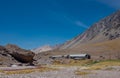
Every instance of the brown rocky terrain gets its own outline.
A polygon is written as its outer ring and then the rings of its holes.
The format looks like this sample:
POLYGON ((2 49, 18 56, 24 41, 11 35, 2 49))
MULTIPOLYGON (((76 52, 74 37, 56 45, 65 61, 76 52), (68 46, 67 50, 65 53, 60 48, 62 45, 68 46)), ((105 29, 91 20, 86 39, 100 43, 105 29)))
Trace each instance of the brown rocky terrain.
POLYGON ((74 48, 63 50, 58 50, 58 49, 51 51, 46 52, 37 54, 36 56, 35 54, 35 59, 40 61, 37 62, 41 63, 40 60, 44 61, 41 59, 49 60, 50 55, 51 56, 58 55, 62 55, 77 54, 82 54, 86 53, 90 54, 92 59, 98 59, 96 60, 100 59, 98 60, 111 59, 120 59, 120 47, 119 49, 120 45, 120 39, 116 39, 112 40, 106 41, 99 43, 93 43, 95 44, 91 43, 87 44, 83 44, 74 48))
POLYGON ((32 62, 33 60, 33 58, 35 54, 31 51, 19 48, 18 46, 10 44, 9 44, 4 47, 7 49, 8 49, 10 54, 17 60, 24 63, 32 62))
POLYGON ((120 11, 118 11, 106 17, 98 22, 94 24, 87 30, 82 34, 79 35, 71 40, 70 40, 67 42, 66 42, 58 48, 53 50, 54 51, 43 52, 45 53, 40 53, 35 56, 36 60, 40 60, 37 58, 44 58, 48 59, 49 56, 56 55, 74 54, 87 53, 91 55, 92 59, 119 59, 120 57, 120 48, 119 50, 120 44, 120 11))
POLYGON ((65 50, 69 53, 88 53, 92 55, 97 56, 97 58, 99 57, 108 58, 108 56, 113 59, 114 58, 119 58, 118 56, 120 53, 119 46, 120 48, 120 11, 118 11, 116 12, 94 24, 87 30, 82 34, 81 34, 69 41, 63 44, 59 49, 61 50, 65 50))
POLYGON ((94 24, 87 30, 82 34, 81 34, 69 41, 62 45, 64 46, 60 47, 60 49, 64 49, 73 48, 82 44, 91 43, 104 42, 102 41, 112 40, 118 38, 120 38, 120 11, 118 11, 109 16, 105 18, 94 24))
POLYGON ((2 46, 0 46, 0 65, 4 66, 5 65, 10 66, 12 64, 16 63, 17 61, 10 55, 8 50, 2 46))
POLYGON ((0 46, 0 64, 3 65, 7 65, 8 66, 19 63, 32 63, 33 62, 33 58, 35 54, 32 52, 28 50, 22 49, 15 45, 9 44, 7 45, 4 47, 5 46, 0 46))
POLYGON ((118 11, 114 13, 113 14, 105 18, 94 24, 87 30, 82 34, 81 34, 69 41, 62 45, 64 46, 60 47, 60 49, 64 49, 73 48, 82 44, 91 43, 104 42, 102 41, 112 40, 120 37, 120 11, 118 11))

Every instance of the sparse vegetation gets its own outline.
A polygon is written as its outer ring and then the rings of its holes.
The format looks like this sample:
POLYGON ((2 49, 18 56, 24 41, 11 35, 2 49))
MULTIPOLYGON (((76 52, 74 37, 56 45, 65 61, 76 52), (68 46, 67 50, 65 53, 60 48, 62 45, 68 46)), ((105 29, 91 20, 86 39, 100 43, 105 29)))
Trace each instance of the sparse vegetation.
POLYGON ((59 60, 55 60, 53 63, 53 65, 60 65, 73 66, 86 66, 91 64, 95 62, 92 60, 76 60, 70 59, 68 63, 66 63, 63 61, 59 60))
POLYGON ((76 70, 75 73, 77 75, 84 75, 91 74, 91 72, 82 71, 76 70))
POLYGON ((40 72, 51 71, 58 70, 54 68, 43 67, 39 67, 41 68, 37 68, 27 69, 15 70, 0 70, 0 72, 8 75, 15 74, 28 74, 34 72, 40 72))
POLYGON ((101 61, 92 65, 89 66, 89 69, 92 70, 99 70, 106 67, 111 66, 120 66, 120 60, 103 60, 105 61, 101 61))
POLYGON ((111 67, 107 67, 109 68, 105 68, 105 70, 114 70, 116 68, 111 67))
POLYGON ((54 61, 54 64, 52 65, 56 65, 60 66, 58 65, 65 66, 83 66, 87 67, 88 70, 99 70, 109 66, 120 66, 120 60, 108 60, 100 61, 86 60, 70 60, 68 64, 61 63, 61 61, 54 61))

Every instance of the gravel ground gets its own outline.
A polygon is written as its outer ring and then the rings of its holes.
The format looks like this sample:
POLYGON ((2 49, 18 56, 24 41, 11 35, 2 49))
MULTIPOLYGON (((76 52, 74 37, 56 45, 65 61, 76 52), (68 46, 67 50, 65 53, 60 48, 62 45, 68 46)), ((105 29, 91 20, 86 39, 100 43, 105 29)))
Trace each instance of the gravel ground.
POLYGON ((24 69, 31 68, 35 68, 35 66, 17 66, 13 67, 0 67, 0 70, 12 70, 17 69, 15 70, 24 69))
MULTIPOLYGON (((96 70, 88 71, 92 73, 85 75, 75 75, 74 71, 81 68, 79 67, 61 67, 59 70, 46 72, 35 72, 27 74, 22 74, 10 75, 0 74, 0 78, 119 78, 120 76, 120 67, 118 66, 119 67, 114 67, 114 70, 104 70, 106 69, 100 70, 96 70)), ((83 70, 82 67, 81 69, 83 70)), ((87 71, 86 69, 85 71, 87 71)))

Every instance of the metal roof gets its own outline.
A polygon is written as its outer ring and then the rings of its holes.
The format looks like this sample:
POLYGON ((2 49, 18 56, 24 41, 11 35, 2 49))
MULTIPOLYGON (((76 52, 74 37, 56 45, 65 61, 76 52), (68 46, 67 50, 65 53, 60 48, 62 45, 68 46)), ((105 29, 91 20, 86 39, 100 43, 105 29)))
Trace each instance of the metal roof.
POLYGON ((68 56, 74 57, 78 57, 76 56, 83 57, 87 55, 89 54, 71 54, 68 56))

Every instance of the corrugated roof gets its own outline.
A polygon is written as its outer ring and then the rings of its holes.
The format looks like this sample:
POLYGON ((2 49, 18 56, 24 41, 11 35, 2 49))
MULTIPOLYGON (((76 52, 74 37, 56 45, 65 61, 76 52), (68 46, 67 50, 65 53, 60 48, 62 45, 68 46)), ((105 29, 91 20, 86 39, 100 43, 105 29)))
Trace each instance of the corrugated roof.
POLYGON ((88 54, 72 54, 68 56, 74 57, 79 56, 79 57, 83 57, 87 55, 88 54))

